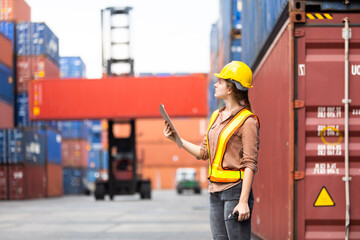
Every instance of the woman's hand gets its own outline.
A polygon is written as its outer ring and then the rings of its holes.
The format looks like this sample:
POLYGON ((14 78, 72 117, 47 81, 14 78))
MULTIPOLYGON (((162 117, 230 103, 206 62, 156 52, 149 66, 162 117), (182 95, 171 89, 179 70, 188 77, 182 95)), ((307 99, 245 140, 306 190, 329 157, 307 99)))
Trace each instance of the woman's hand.
POLYGON ((250 218, 250 210, 247 202, 245 202, 239 201, 238 205, 234 208, 233 212, 233 216, 235 212, 237 212, 239 213, 238 217, 238 221, 242 221, 247 220, 250 218))
POLYGON ((166 137, 171 140, 175 142, 175 133, 171 128, 168 122, 166 120, 165 122, 164 133, 165 137, 166 137))

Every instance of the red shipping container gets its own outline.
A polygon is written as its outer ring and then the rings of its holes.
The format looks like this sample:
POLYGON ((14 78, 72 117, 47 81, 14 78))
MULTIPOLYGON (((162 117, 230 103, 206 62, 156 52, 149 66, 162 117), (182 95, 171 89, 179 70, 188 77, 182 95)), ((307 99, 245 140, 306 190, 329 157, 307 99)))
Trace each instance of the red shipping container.
POLYGON ((31 81, 29 89, 29 114, 31 120, 70 119, 137 118, 161 117, 159 110, 159 105, 164 104, 169 115, 173 117, 207 117, 207 80, 205 75, 190 75, 188 76, 160 77, 148 77, 140 78, 130 77, 95 79, 91 80, 87 79, 64 79, 37 81, 31 81))
MULTIPOLYGON (((156 190, 165 189, 176 189, 176 171, 179 167, 168 167, 158 166, 156 167, 145 167, 143 170, 143 177, 146 179, 150 179, 151 181, 152 189, 158 189, 156 190)), ((203 166, 201 167, 197 166, 199 167, 193 167, 196 169, 197 175, 197 179, 199 182, 202 188, 205 189, 208 187, 207 171, 207 167, 203 166)))
POLYGON ((46 168, 47 183, 46 190, 46 195, 47 197, 51 197, 62 196, 63 194, 63 169, 62 165, 57 164, 47 163, 46 168))
POLYGON ((0 128, 13 128, 14 126, 14 110, 12 106, 0 100, 0 128))
POLYGON ((17 22, 26 21, 31 21, 31 9, 29 5, 23 0, 1 0, 0 3, 0 21, 13 21, 17 22))
POLYGON ((0 35, 0 63, 10 68, 12 68, 13 64, 13 59, 12 44, 11 40, 10 40, 1 34, 0 35))
POLYGON ((7 200, 8 198, 8 167, 5 165, 0 165, 0 200, 7 200))
MULTIPOLYGON (((164 127, 164 121, 161 117, 161 119, 142 119, 136 120, 136 143, 169 143, 169 140, 165 137, 163 133, 164 127)), ((178 132, 181 137, 191 142, 196 142, 198 143, 202 141, 206 133, 208 123, 207 118, 173 118, 172 121, 178 132)))
POLYGON ((87 146, 88 148, 88 143, 86 140, 82 139, 63 139, 62 142, 62 165, 65 167, 86 168, 88 167, 88 153, 87 146))
POLYGON ((46 196, 46 177, 45 166, 37 165, 29 165, 18 164, 14 165, 8 165, 9 171, 9 199, 12 200, 19 199, 23 199, 42 198, 46 196))
POLYGON ((39 80, 45 78, 58 78, 60 75, 59 66, 47 57, 45 56, 19 56, 17 59, 17 77, 18 81, 17 84, 17 88, 19 93, 26 92, 27 90, 28 84, 30 80, 39 80))
POLYGON ((351 101, 349 115, 349 171, 351 179, 349 183, 350 217, 349 239, 360 239, 360 195, 358 190, 360 183, 360 96, 359 92, 360 46, 360 27, 355 24, 360 23, 360 14, 339 14, 331 13, 331 19, 307 19, 305 24, 295 25, 287 21, 254 73, 254 87, 249 93, 254 112, 259 116, 261 124, 260 133, 261 144, 258 159, 259 174, 254 177, 254 186, 255 204, 252 219, 252 232, 264 239, 345 239, 346 202, 344 177, 346 169, 345 160, 345 109, 343 101, 345 93, 345 42, 343 38, 345 31, 343 21, 347 16, 350 22, 351 34, 349 54, 349 97, 351 101))

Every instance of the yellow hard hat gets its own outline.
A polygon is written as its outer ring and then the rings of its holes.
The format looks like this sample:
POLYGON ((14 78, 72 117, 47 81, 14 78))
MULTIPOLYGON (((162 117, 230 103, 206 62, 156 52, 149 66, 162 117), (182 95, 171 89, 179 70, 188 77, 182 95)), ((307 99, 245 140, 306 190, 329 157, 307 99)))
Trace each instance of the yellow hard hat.
POLYGON ((250 68, 244 63, 239 61, 233 61, 228 64, 221 70, 220 74, 216 73, 214 75, 219 78, 233 80, 233 81, 236 85, 238 89, 245 91, 249 88, 253 88, 252 83, 252 72, 250 68))

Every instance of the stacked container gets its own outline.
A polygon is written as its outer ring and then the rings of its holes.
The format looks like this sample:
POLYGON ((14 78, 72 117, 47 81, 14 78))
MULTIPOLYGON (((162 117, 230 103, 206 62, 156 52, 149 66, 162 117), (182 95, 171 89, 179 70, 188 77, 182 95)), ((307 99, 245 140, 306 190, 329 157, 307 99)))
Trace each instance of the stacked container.
POLYGON ((13 65, 14 31, 14 24, 10 22, 6 22, 2 21, 4 22, 0 22, 0 114, 0 128, 10 128, 14 126, 14 76, 13 65))
POLYGON ((101 121, 99 120, 93 120, 88 122, 90 122, 89 144, 88 159, 87 185, 87 187, 92 193, 95 189, 95 182, 96 180, 99 176, 102 169, 104 169, 105 165, 105 161, 107 161, 108 160, 103 157, 105 157, 103 153, 104 151, 103 145, 101 140, 102 128, 101 121))
POLYGON ((8 199, 12 200, 17 199, 41 198, 46 196, 46 182, 45 159, 46 140, 45 135, 38 132, 38 129, 30 128, 17 128, 13 129, 5 129, 1 130, 0 138, 2 154, 0 160, 2 164, 0 174, 0 185, 1 199, 6 199, 6 194, 8 199))
MULTIPOLYGON (((136 121, 136 143, 138 162, 138 172, 143 174, 143 178, 151 178, 152 188, 155 189, 174 189, 176 186, 176 181, 175 176, 177 168, 190 167, 196 168, 198 177, 202 187, 207 187, 207 161, 198 160, 188 153, 178 148, 177 145, 167 139, 163 135, 164 122, 162 118, 160 119, 140 119, 136 121)), ((184 118, 180 119, 173 119, 173 122, 181 136, 193 143, 200 144, 204 138, 206 133, 207 121, 205 118, 184 118)))
POLYGON ((84 63, 80 57, 61 57, 60 60, 60 74, 61 78, 85 78, 86 76, 86 67, 84 63))
POLYGON ((18 110, 17 119, 18 126, 23 126, 46 125, 48 123, 30 122, 28 118, 28 101, 27 86, 29 81, 34 80, 40 80, 44 78, 59 78, 59 43, 58 39, 45 23, 21 22, 16 25, 17 34, 16 39, 17 43, 17 47, 16 51, 17 55, 17 86, 18 110))
POLYGON ((1 0, 0 3, 0 10, 1 8, 0 15, 0 21, 10 21, 17 22, 26 21, 30 21, 31 17, 31 10, 28 4, 23 0, 1 0))
MULTIPOLYGON (((63 139, 62 144, 62 153, 63 175, 63 188, 64 194, 80 194, 84 193, 87 185, 88 151, 90 150, 89 139, 90 133, 89 129, 91 124, 89 121, 61 121, 62 129, 62 135, 63 139)), ((85 66, 80 57, 61 57, 59 61, 60 65, 60 75, 66 82, 66 78, 81 78, 85 76, 85 66)))
POLYGON ((39 133, 44 134, 46 139, 46 177, 47 181, 46 188, 46 196, 48 197, 63 196, 63 177, 62 170, 63 172, 62 163, 61 152, 62 140, 60 132, 56 129, 50 127, 44 126, 39 129, 39 133))
POLYGON ((220 72, 223 67, 228 63, 232 61, 242 61, 242 45, 241 41, 242 33, 242 21, 241 17, 242 13, 242 0, 222 0, 224 1, 219 1, 220 17, 218 21, 214 24, 212 26, 210 38, 210 69, 208 77, 208 88, 209 110, 209 114, 221 106, 222 102, 214 97, 214 85, 218 79, 213 74, 220 72))

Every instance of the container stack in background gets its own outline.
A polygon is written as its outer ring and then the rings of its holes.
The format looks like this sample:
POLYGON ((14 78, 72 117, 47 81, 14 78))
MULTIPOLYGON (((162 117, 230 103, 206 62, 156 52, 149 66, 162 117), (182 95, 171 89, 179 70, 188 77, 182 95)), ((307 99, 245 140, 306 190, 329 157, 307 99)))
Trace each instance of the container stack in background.
POLYGON ((14 127, 14 72, 13 68, 14 66, 13 62, 14 38, 14 24, 11 22, 1 21, 0 24, 0 114, 0 128, 10 128, 14 127))
POLYGON ((29 81, 34 80, 40 80, 44 78, 59 78, 60 74, 59 69, 59 41, 57 37, 45 23, 21 22, 16 25, 16 29, 17 33, 16 37, 17 45, 17 67, 16 71, 17 75, 17 105, 18 109, 17 116, 17 126, 39 126, 50 125, 53 127, 58 128, 58 127, 55 121, 49 122, 33 122, 29 121, 28 104, 28 97, 27 86, 29 81))
POLYGON ((102 125, 101 120, 91 120, 90 123, 89 144, 88 153, 88 161, 87 184, 87 188, 88 192, 95 192, 95 185, 96 179, 100 177, 102 174, 107 173, 108 166, 108 162, 107 151, 104 147, 102 141, 102 125))
MULTIPOLYGON (((203 188, 207 188, 207 173, 208 175, 207 161, 198 160, 188 153, 178 148, 176 144, 166 138, 163 134, 164 124, 164 120, 162 119, 140 119, 136 121, 136 138, 138 165, 138 169, 142 171, 143 178, 147 178, 151 179, 152 189, 176 189, 176 180, 175 178, 177 169, 186 167, 195 168, 197 173, 197 178, 203 188)), ((200 144, 203 140, 206 133, 207 123, 207 118, 180 118, 178 119, 172 119, 179 133, 182 137, 195 144, 200 144)))
MULTIPOLYGON (((89 131, 91 123, 88 121, 80 120, 82 121, 61 121, 62 131, 62 153, 63 175, 63 180, 64 194, 81 194, 85 192, 87 180, 88 157, 90 129, 89 131)), ((67 78, 83 78, 86 74, 86 69, 85 65, 80 57, 60 57, 60 76, 66 81, 67 78)))
POLYGON ((242 61, 242 21, 241 17, 242 13, 242 0, 221 0, 219 4, 220 13, 218 21, 212 25, 210 36, 210 68, 208 78, 208 92, 209 110, 209 114, 221 106, 222 102, 214 97, 214 85, 218 79, 213 74, 220 72, 223 67, 228 63, 232 61, 242 61))
POLYGON ((2 172, 0 176, 1 182, 0 187, 1 199, 6 199, 13 200, 20 199, 41 198, 46 196, 46 169, 45 165, 46 157, 46 139, 45 135, 39 132, 38 128, 30 127, 22 128, 4 129, 0 130, 0 138, 2 154, 0 158, 0 162, 5 163, 1 168, 2 172))

